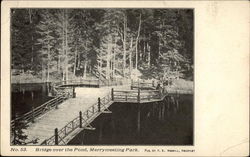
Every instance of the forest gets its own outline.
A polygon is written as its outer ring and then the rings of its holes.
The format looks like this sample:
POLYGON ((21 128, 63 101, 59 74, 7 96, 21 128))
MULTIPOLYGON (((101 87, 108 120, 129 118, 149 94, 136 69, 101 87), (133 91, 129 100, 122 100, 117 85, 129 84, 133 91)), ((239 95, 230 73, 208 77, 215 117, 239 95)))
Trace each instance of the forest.
POLYGON ((11 57, 12 83, 16 79, 47 82, 57 80, 67 80, 82 77, 80 78, 94 77, 106 79, 125 78, 131 78, 134 72, 139 72, 142 74, 141 78, 148 79, 154 78, 159 79, 166 77, 180 77, 187 80, 193 80, 194 48, 194 17, 192 9, 144 9, 140 8, 136 9, 32 9, 27 8, 23 9, 11 9, 11 57))

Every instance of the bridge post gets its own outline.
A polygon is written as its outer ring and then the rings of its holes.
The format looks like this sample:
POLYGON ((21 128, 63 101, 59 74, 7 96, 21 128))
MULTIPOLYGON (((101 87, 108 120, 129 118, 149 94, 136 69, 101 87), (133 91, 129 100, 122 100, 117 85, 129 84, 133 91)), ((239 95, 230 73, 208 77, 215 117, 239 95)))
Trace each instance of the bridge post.
POLYGON ((111 88, 111 100, 114 101, 114 90, 115 89, 111 88))
POLYGON ((34 117, 35 119, 34 114, 34 107, 32 105, 32 123, 34 123, 34 117))
POLYGON ((100 78, 98 78, 98 87, 100 87, 100 78))
POLYGON ((57 101, 55 105, 55 109, 58 109, 58 99, 56 99, 57 101))
POLYGON ((138 88, 138 94, 137 101, 140 102, 140 88, 138 88))
POLYGON ((98 112, 102 111, 101 110, 100 106, 101 104, 100 97, 98 97, 98 112))
POLYGON ((58 128, 56 128, 54 133, 55 135, 55 145, 58 145, 59 141, 58 143, 58 128))
POLYGON ((159 97, 162 98, 162 91, 160 87, 159 90, 159 97))
POLYGON ((76 97, 75 88, 74 86, 73 88, 73 98, 75 98, 76 97))
POLYGON ((89 111, 87 109, 86 114, 87 118, 89 118, 89 111))
POLYGON ((47 145, 47 139, 45 139, 44 142, 45 145, 47 145))
POLYGON ((82 112, 80 110, 79 115, 79 121, 80 119, 79 123, 79 127, 82 128, 82 112))
POLYGON ((131 90, 133 90, 133 80, 131 78, 131 90))

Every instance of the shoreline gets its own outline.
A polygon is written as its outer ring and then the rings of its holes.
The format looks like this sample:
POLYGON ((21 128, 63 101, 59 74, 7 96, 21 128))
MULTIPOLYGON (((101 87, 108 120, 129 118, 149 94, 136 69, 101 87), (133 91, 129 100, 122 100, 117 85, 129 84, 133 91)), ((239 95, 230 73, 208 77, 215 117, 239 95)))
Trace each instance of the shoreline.
MULTIPOLYGON (((194 94, 194 82, 189 80, 179 79, 177 80, 173 80, 173 84, 170 86, 164 86, 164 88, 168 93, 173 94, 177 93, 180 94, 194 94)), ((11 82, 11 85, 14 86, 22 85, 26 86, 24 85, 41 84, 48 84, 54 81, 28 81, 30 82, 25 81, 21 81, 19 82, 11 82)))
POLYGON ((177 80, 173 80, 173 85, 169 86, 164 86, 164 89, 167 90, 168 93, 172 93, 185 94, 194 94, 194 82, 189 80, 179 79, 177 80))

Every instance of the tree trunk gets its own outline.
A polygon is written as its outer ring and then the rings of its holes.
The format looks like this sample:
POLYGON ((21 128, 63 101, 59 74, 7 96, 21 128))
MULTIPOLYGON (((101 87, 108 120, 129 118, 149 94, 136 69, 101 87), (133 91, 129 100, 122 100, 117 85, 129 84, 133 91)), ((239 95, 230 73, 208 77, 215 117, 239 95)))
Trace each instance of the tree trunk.
POLYGON ((125 13, 124 16, 124 31, 123 46, 123 52, 124 50, 123 55, 123 75, 125 78, 126 73, 125 75, 126 63, 126 36, 127 32, 126 34, 127 30, 127 18, 125 13))
MULTIPOLYGON (((158 52, 158 59, 161 55, 161 37, 159 35, 158 39, 159 37, 158 42, 158 47, 159 45, 158 52)), ((162 31, 162 24, 160 24, 160 31, 162 31)))
POLYGON ((50 69, 49 64, 50 66, 50 59, 51 61, 50 56, 50 48, 48 43, 47 47, 48 53, 47 51, 48 55, 47 53, 48 57, 47 62, 47 82, 49 82, 50 76, 50 69))
POLYGON ((133 45, 133 37, 131 37, 130 49, 129 58, 129 65, 130 75, 133 67, 132 59, 133 45))
POLYGON ((138 52, 139 56, 138 59, 138 63, 141 59, 142 61, 142 54, 143 56, 142 47, 142 43, 141 45, 142 41, 140 39, 138 43, 139 48, 138 52), (139 50, 140 50, 140 51, 139 52, 139 50))
POLYGON ((146 48, 146 43, 144 39, 143 44, 143 53, 142 60, 145 61, 146 48))
POLYGON ((46 80, 45 76, 46 72, 45 74, 45 69, 43 61, 42 62, 42 80, 45 81, 46 80))
POLYGON ((113 63, 113 78, 115 76, 116 62, 116 57, 117 43, 116 45, 117 40, 115 37, 115 45, 113 53, 113 59, 112 57, 113 63))
POLYGON ((66 72, 66 80, 68 80, 68 35, 67 37, 68 30, 67 29, 68 19, 67 8, 66 11, 66 19, 65 26, 66 24, 65 29, 65 37, 66 51, 65 55, 66 59, 65 74, 66 72))
POLYGON ((150 67, 151 61, 151 56, 150 47, 148 43, 147 42, 148 55, 148 67, 150 67))
POLYGON ((63 73, 63 79, 62 79, 64 82, 65 78, 65 37, 64 33, 65 29, 65 10, 63 10, 63 30, 62 35, 63 39, 62 48, 63 53, 62 53, 64 60, 63 64, 62 62, 63 66, 62 68, 63 70, 62 69, 63 73))
POLYGON ((92 71, 92 67, 90 62, 89 67, 89 73, 93 72, 92 71))
POLYGON ((32 44, 31 49, 31 70, 33 70, 34 62, 34 49, 33 44, 34 46, 33 42, 34 44, 33 39, 33 34, 31 37, 32 42, 31 46, 32 44))
POLYGON ((77 46, 75 51, 74 58, 74 68, 73 72, 74 70, 74 74, 76 77, 76 73, 77 61, 77 55, 78 57, 77 53, 78 54, 77 50, 77 46))
POLYGON ((87 61, 85 61, 84 66, 84 71, 83 78, 86 79, 87 69, 87 61))
POLYGON ((139 24, 138 28, 138 32, 136 40, 136 46, 135 44, 136 48, 135 46, 136 50, 136 60, 135 69, 138 69, 138 43, 140 34, 141 24, 141 14, 140 12, 139 24))
POLYGON ((81 55, 79 51, 77 52, 78 54, 77 53, 78 58, 77 65, 77 69, 80 69, 81 59, 81 55))
MULTIPOLYGON (((83 75, 81 76, 85 78, 86 76, 87 71, 87 67, 85 67, 85 65, 88 60, 87 55, 86 57, 87 50, 88 52, 87 45, 88 47, 87 42, 86 40, 84 44, 83 44, 85 52, 83 61, 84 63, 84 70, 81 74, 83 75)), ((86 33, 86 31, 83 32, 86 33)))
POLYGON ((100 65, 98 70, 99 74, 99 78, 103 77, 101 76, 102 74, 102 71, 103 61, 101 57, 100 59, 100 65))
POLYGON ((61 63, 60 58, 61 60, 61 56, 60 52, 61 54, 60 50, 58 55, 57 62, 57 70, 60 75, 61 73, 61 63))
MULTIPOLYGON (((34 58, 34 52, 33 54, 34 49, 33 44, 33 32, 31 35, 31 43, 32 41, 31 46, 31 71, 33 68, 34 63, 33 65, 34 58)), ((31 18, 32 14, 31 9, 27 9, 29 10, 29 19, 31 25, 32 23, 32 16, 31 18)))
POLYGON ((111 36, 109 38, 108 44, 108 48, 107 52, 108 50, 107 58, 106 63, 107 61, 106 70, 106 79, 110 79, 110 57, 112 49, 112 45, 111 47, 112 43, 111 36))
POLYGON ((158 43, 159 41, 158 45, 159 43, 158 47, 159 45, 158 52, 158 59, 161 55, 161 40, 159 36, 159 40, 158 43))

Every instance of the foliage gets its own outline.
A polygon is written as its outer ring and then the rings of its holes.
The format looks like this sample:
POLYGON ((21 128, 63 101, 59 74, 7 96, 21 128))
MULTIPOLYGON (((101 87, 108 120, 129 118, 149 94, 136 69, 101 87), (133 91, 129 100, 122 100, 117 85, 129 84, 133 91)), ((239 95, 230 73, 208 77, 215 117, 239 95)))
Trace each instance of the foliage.
POLYGON ((25 145, 29 143, 33 143, 34 144, 38 143, 38 138, 28 141, 26 140, 28 139, 27 134, 26 136, 23 130, 25 130, 28 126, 26 122, 20 119, 19 120, 15 120, 14 123, 14 124, 11 130, 12 136, 11 144, 12 143, 14 145, 25 145))
POLYGON ((20 120, 16 120, 14 123, 14 127, 12 129, 13 138, 12 140, 12 144, 17 145, 24 145, 25 143, 26 138, 27 140, 27 135, 24 135, 23 129, 25 129, 29 126, 28 125, 24 123, 24 122, 20 120))
POLYGON ((193 11, 188 9, 11 9, 11 43, 12 65, 13 70, 20 70, 24 72, 30 71, 44 80, 49 81, 55 79, 67 79, 73 77, 99 73, 98 77, 102 76, 108 79, 120 76, 125 77, 130 76, 131 72, 134 68, 138 68, 146 77, 162 77, 172 71, 181 71, 186 74, 192 73, 193 57, 193 11))

